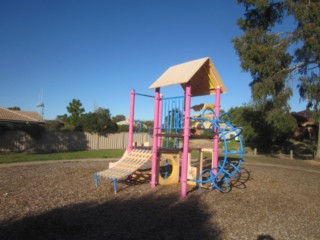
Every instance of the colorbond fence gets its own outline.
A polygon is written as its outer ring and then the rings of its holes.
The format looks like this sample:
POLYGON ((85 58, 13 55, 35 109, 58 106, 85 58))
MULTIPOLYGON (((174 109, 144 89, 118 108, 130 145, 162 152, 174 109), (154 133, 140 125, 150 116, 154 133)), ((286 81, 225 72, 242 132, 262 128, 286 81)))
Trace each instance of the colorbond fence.
MULTIPOLYGON (((121 133, 109 134, 105 136, 83 132, 44 132, 38 139, 34 139, 28 134, 23 131, 8 131, 0 134, 0 153, 17 152, 58 152, 82 150, 90 150, 113 149, 126 149, 128 142, 128 133, 121 133)), ((134 134, 134 141, 137 145, 141 145, 147 142, 152 143, 151 136, 146 133, 140 133, 138 134, 134 134)))

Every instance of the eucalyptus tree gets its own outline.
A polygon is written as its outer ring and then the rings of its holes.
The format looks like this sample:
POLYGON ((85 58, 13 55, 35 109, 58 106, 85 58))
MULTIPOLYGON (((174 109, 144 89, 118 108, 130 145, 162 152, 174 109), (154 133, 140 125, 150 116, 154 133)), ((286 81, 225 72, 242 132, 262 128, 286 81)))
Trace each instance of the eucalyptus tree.
POLYGON ((233 39, 234 46, 239 56, 242 69, 251 74, 252 80, 250 84, 253 100, 258 107, 266 113, 266 120, 270 124, 278 131, 293 128, 295 123, 290 114, 289 100, 293 93, 291 80, 295 79, 300 82, 297 85, 302 99, 307 99, 309 103, 313 104, 315 115, 315 119, 319 121, 317 113, 319 110, 319 100, 320 86, 319 82, 320 64, 320 0, 285 0, 281 1, 271 0, 237 0, 238 4, 243 5, 245 10, 244 17, 238 20, 238 25, 243 32, 241 36, 233 39))

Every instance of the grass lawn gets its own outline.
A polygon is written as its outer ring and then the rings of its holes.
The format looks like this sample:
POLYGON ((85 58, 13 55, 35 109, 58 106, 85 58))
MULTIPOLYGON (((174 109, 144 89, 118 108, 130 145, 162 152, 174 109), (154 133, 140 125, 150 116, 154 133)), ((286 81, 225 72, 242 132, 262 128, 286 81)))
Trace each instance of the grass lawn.
POLYGON ((85 151, 67 152, 57 153, 39 154, 19 153, 15 153, 0 155, 0 164, 5 163, 29 162, 34 161, 58 160, 74 159, 97 158, 120 158, 123 154, 125 150, 96 150, 92 151, 85 151))

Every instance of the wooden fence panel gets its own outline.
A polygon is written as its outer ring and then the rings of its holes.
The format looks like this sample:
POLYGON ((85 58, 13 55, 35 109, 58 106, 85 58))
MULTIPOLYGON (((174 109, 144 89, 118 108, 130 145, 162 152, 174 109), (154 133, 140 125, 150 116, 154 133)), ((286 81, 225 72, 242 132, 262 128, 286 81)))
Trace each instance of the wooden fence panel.
MULTIPOLYGON (((121 149, 126 149, 128 142, 128 133, 123 132, 121 133, 109 134, 106 136, 84 132, 46 132, 38 139, 33 139, 28 134, 23 131, 7 131, 0 134, 0 153, 17 152, 58 152, 71 151, 84 150, 121 149)), ((146 133, 140 133, 138 134, 134 134, 134 141, 138 146, 148 142, 151 146, 152 140, 151 136, 146 133)))
MULTIPOLYGON (((93 150, 102 149, 124 149, 127 147, 128 141, 128 133, 123 132, 121 133, 110 134, 106 136, 103 136, 95 134, 86 133, 85 132, 88 143, 88 147, 93 150)), ((137 145, 141 145, 145 143, 146 142, 150 142, 151 145, 152 141, 152 138, 146 133, 140 133, 134 135, 134 142, 138 143, 137 144, 137 145)))

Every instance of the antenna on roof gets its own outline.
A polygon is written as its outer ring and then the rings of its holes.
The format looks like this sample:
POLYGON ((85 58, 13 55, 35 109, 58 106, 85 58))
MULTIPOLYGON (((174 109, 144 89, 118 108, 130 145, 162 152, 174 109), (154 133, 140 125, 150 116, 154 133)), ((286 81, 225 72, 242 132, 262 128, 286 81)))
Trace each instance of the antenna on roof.
POLYGON ((43 94, 43 90, 42 88, 41 93, 39 96, 38 104, 35 106, 38 108, 40 108, 41 112, 42 121, 44 118, 44 109, 43 94))

